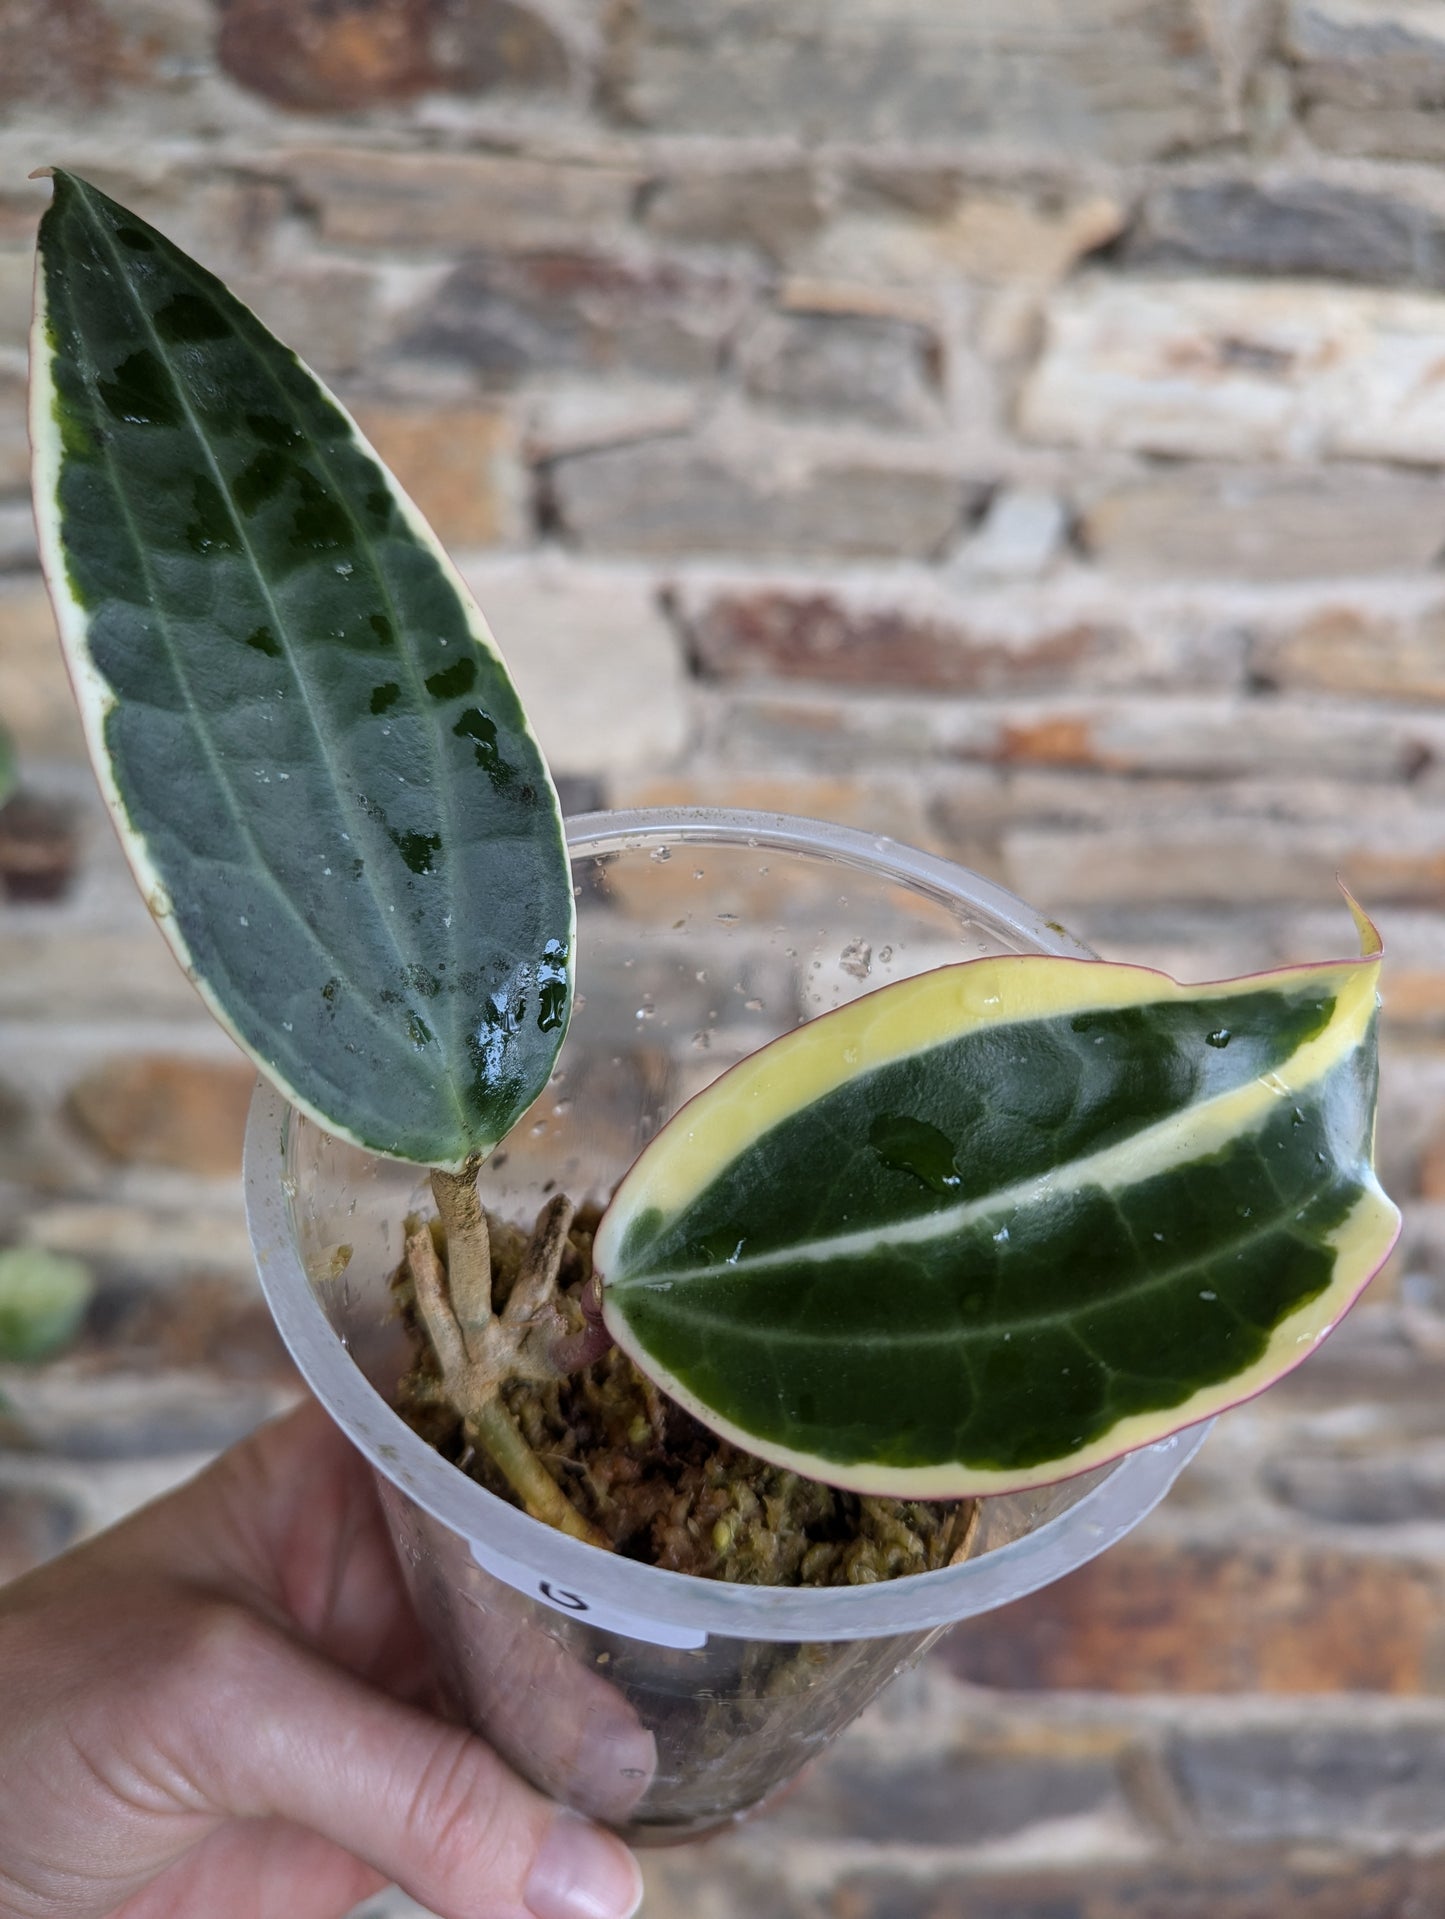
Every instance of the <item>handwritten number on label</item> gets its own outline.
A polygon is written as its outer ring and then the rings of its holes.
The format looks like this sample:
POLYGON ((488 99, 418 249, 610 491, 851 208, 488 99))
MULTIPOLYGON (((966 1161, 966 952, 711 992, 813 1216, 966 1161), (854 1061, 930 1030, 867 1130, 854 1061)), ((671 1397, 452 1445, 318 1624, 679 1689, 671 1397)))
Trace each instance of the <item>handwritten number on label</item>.
POLYGON ((589 1609, 588 1603, 578 1595, 565 1589, 555 1588, 549 1580, 541 1580, 539 1584, 539 1590, 542 1596, 558 1606, 577 1613, 586 1613, 589 1609))

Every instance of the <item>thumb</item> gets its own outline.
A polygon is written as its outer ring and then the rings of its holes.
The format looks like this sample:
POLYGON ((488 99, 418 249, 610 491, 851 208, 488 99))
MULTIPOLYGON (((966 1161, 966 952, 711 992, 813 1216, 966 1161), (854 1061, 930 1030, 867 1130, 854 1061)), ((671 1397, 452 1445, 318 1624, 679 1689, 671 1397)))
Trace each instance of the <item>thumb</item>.
POLYGON ((641 1902, 642 1882, 636 1861, 620 1840, 548 1801, 517 1778, 483 1742, 454 1726, 386 1697, 248 1614, 229 1614, 223 1635, 237 1643, 211 1651, 207 1666, 215 1738, 193 1772, 214 1809, 239 1817, 279 1816, 315 1831, 388 1877, 444 1919, 629 1919, 641 1902))

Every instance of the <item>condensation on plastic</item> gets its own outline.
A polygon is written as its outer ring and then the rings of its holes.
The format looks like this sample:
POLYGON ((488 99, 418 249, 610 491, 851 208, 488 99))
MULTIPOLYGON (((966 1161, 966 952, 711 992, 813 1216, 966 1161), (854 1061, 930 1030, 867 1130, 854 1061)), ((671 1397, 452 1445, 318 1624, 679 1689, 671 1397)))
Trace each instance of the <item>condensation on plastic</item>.
MULTIPOLYGON (((456 1709, 525 1776, 555 1798, 645 1844, 689 1839, 743 1815, 781 1787, 944 1629, 1044 1586, 1107 1548, 1160 1500, 1205 1436, 1199 1427, 1057 1486, 985 1502, 976 1555, 956 1568, 868 1587, 815 1591, 766 1589, 688 1578, 601 1552, 549 1530, 485 1491, 430 1450, 388 1406, 407 1351, 389 1294, 406 1212, 430 1207, 419 1169, 364 1154, 327 1136, 262 1083, 254 1100, 245 1151, 248 1211, 261 1280, 280 1330, 310 1387, 375 1468, 409 1587, 456 1709)), ((527 1225, 552 1190, 602 1199, 660 1125, 704 1083, 802 1019, 939 964, 1016 950, 1086 956, 1087 949, 1000 888, 944 861, 856 831, 775 816, 701 810, 581 816, 567 828, 578 898, 579 992, 553 1082, 482 1173, 487 1205, 527 1225)))

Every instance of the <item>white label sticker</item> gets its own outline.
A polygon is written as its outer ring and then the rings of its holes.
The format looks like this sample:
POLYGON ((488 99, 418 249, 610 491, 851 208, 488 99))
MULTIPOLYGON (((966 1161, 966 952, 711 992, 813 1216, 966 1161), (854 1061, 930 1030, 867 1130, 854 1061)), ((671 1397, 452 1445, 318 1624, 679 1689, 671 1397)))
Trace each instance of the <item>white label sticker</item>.
POLYGON ((707 1645, 706 1632, 660 1621, 594 1600, 553 1580, 541 1576, 489 1545, 470 1539, 471 1552, 479 1566, 514 1589, 535 1598, 556 1611, 584 1620, 590 1625, 624 1636, 667 1648, 690 1651, 707 1645))

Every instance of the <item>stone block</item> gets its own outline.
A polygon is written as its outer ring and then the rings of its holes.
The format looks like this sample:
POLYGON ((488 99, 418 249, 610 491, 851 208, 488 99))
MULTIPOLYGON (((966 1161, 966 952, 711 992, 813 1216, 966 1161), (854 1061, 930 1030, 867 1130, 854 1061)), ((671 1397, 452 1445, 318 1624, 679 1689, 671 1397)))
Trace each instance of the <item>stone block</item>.
POLYGON ((183 1055, 114 1056, 72 1086, 67 1104, 71 1119, 86 1142, 120 1164, 162 1166, 217 1178, 238 1173, 247 1112, 256 1077, 253 1065, 238 1058, 234 1063, 183 1055))
POLYGON ((991 500, 977 531, 960 550, 954 563, 961 576, 997 580, 1028 580, 1044 574, 1061 551, 1070 517, 1061 497, 1038 488, 1004 487, 991 500))
MULTIPOLYGON (((1374 1857, 1370 1848, 1329 1858, 1288 1859, 1255 1849, 1235 1856, 1215 1842, 1212 1846, 1123 1864, 1107 1859, 1034 1859, 1010 1872, 994 1866, 937 1867, 925 1872, 877 1866, 845 1873, 830 1894, 829 1914, 841 1919, 1365 1919, 1405 1919, 1432 1914, 1445 1892, 1445 1874, 1436 1858, 1374 1857)), ((787 1919, 814 1919, 819 1908, 804 1895, 787 1910, 787 1919)), ((726 1919, 743 1919, 758 1909, 741 1903, 720 1908, 726 1919)))
POLYGON ((26 385, 22 374, 0 366, 0 496, 23 493, 28 489, 30 456, 26 412, 26 385))
POLYGON ((535 562, 509 563, 468 563, 466 577, 491 626, 553 772, 599 779, 606 788, 620 775, 658 772, 674 763, 688 740, 686 685, 679 648, 650 583, 634 574, 535 562))
POLYGON ((1302 119, 1312 138, 1322 149, 1350 157, 1378 157, 1436 166, 1445 160, 1445 114, 1428 102, 1413 106, 1357 108, 1326 100, 1309 107, 1302 119))
POLYGON ((32 246, 0 247, 0 350, 8 349, 18 353, 27 348, 33 295, 34 255, 32 246))
POLYGON ((477 406, 455 406, 444 409, 369 403, 356 407, 357 422, 441 539, 448 547, 467 548, 513 545, 525 539, 530 529, 527 507, 528 476, 520 457, 516 425, 504 410, 477 406))
POLYGON ((1445 285, 1445 203, 1437 196, 1413 200, 1399 193, 1363 190, 1329 179, 1266 176, 1254 178, 1232 177, 1163 187, 1148 195, 1118 254, 1124 266, 1331 279, 1440 288, 1445 285))
POLYGON ((820 187, 811 167, 791 161, 783 165, 701 170, 671 170, 648 182, 641 199, 641 223, 646 230, 671 243, 726 249, 741 248, 779 266, 794 258, 820 226, 824 217, 820 187))
POLYGON ((561 530, 587 549, 668 558, 684 554, 743 554, 811 558, 934 558, 950 543, 982 489, 936 466, 823 456, 798 459, 755 443, 747 451, 682 439, 652 442, 559 460, 550 471, 561 530))
POLYGON ((1144 1531, 1058 1583, 956 1628, 937 1655, 951 1672, 968 1683, 1034 1694, 1059 1690, 1119 1693, 1417 1694, 1441 1689, 1445 1630, 1441 1609, 1442 1574, 1432 1563, 1250 1536, 1225 1544, 1175 1542, 1144 1531))
POLYGON ((91 108, 108 97, 118 77, 138 77, 144 68, 109 10, 98 0, 62 0, 58 6, 45 0, 10 0, 0 17, 0 104, 91 108))
POLYGON ((1335 1723, 1252 1727, 1235 1732, 1198 1732, 1173 1739, 1168 1760, 1178 1789, 1209 1841, 1243 1843, 1302 1841, 1371 1843, 1386 1833, 1398 1841, 1438 1835, 1442 1822, 1442 1791, 1445 1787, 1445 1738, 1437 1723, 1373 1724, 1356 1720, 1335 1723))
MULTIPOLYGON (((1286 1452, 1268 1459, 1262 1481, 1272 1497, 1289 1510, 1332 1524, 1365 1529, 1445 1520, 1445 1459, 1417 1445, 1405 1453, 1390 1447, 1377 1452, 1317 1444, 1308 1451, 1286 1452)), ((1427 1196, 1442 1197, 1439 1187, 1432 1193, 1422 1180, 1427 1196)))
POLYGON ((293 347, 318 374, 333 382, 369 365, 378 342, 379 320, 378 276, 368 265, 318 258, 269 263, 264 273, 251 267, 224 275, 235 291, 281 341, 293 347))
POLYGON ((0 503, 0 574, 37 571, 39 563, 38 548, 34 518, 28 501, 18 500, 0 503))
POLYGON ((1366 602, 1339 599, 1293 620, 1261 624, 1252 636, 1248 668, 1255 682, 1289 694, 1316 692, 1336 695, 1436 703, 1445 701, 1445 604, 1428 605, 1406 613, 1383 613, 1366 602))
POLYGON ((1431 0, 1291 0, 1285 12, 1284 45, 1296 69, 1296 86, 1306 128, 1318 145, 1335 152, 1437 162, 1445 153, 1445 116, 1440 109, 1445 93, 1445 24, 1431 0))
POLYGON ((804 256, 807 270, 887 285, 925 283, 953 275, 988 286, 1049 286, 1071 270, 1082 256, 1115 240, 1125 224, 1123 199, 1093 186, 1053 183, 1046 189, 970 177, 959 168, 870 159, 857 161, 845 176, 837 207, 804 256))
POLYGON ((87 1260, 105 1276, 176 1284, 187 1271, 231 1276, 237 1284, 254 1285, 254 1264, 238 1184, 230 1181, 224 1206, 194 1203, 187 1209, 150 1198, 145 1204, 65 1200, 35 1205, 25 1220, 25 1237, 33 1243, 87 1260))
MULTIPOLYGON (((93 1471, 104 1462, 145 1462, 178 1455, 190 1455, 192 1471, 204 1461, 198 1455, 211 1454, 245 1436, 259 1424, 294 1403, 297 1395, 292 1377, 280 1385, 245 1379, 223 1381, 205 1369, 104 1374, 76 1361, 41 1369, 14 1370, 5 1379, 8 1404, 27 1451, 45 1453, 57 1462, 85 1462, 93 1471)), ((87 1486, 86 1505, 93 1496, 87 1486)))
POLYGON ((1445 386, 1439 381, 1440 343, 1445 334, 1445 300, 1438 296, 1296 283, 1131 282, 1097 278, 1058 293, 1050 304, 1046 347, 1021 396, 1020 425, 1026 436, 1054 443, 1198 458, 1308 460, 1316 458, 1355 458, 1431 464, 1445 461, 1445 386))
MULTIPOLYGON (((1325 906, 1337 900, 1339 879, 1374 906, 1436 907, 1445 901, 1445 826, 1436 807, 1419 799, 1403 785, 1354 785, 1346 802, 1327 781, 1237 781, 1203 797, 1194 780, 1127 779, 1116 782, 1075 776, 1054 781, 1056 811, 998 821, 1003 868, 1013 889, 1049 909, 1094 905, 1234 906, 1259 901, 1325 906)), ((976 819, 976 795, 965 785, 956 807, 944 789, 935 797, 934 816, 939 832, 970 845, 976 819)))
POLYGON ((1084 550, 1105 567, 1138 577, 1263 580, 1315 579, 1394 572, 1418 572, 1434 565, 1445 548, 1445 500, 1435 479, 1365 468, 1302 471, 1189 466, 1163 466, 1092 494, 1077 519, 1076 530, 1084 550))
POLYGON ((1009 828, 1003 835, 1002 860, 1010 887, 1059 911, 1080 905, 1148 902, 1217 903, 1275 898, 1290 902, 1323 903, 1343 872, 1353 888, 1376 902, 1401 898, 1412 902, 1445 897, 1445 864, 1424 848, 1408 861, 1388 848, 1369 861, 1355 848, 1341 849, 1341 830, 1243 821, 1236 817, 1187 827, 1173 823, 1153 831, 1089 833, 1037 825, 1009 828))
POLYGON ((748 297, 748 284, 726 271, 693 268, 671 261, 640 262, 620 256, 583 252, 536 252, 520 258, 497 255, 476 256, 458 266, 405 327, 396 350, 406 359, 457 364, 486 384, 506 386, 532 375, 552 376, 560 372, 606 374, 623 370, 657 379, 706 380, 718 370, 723 344, 738 324, 748 297))
MULTIPOLYGON (((1078 695, 1068 698, 1001 699, 940 713, 934 729, 935 750, 951 760, 986 759, 1008 766, 1057 766, 1130 777, 1172 777, 1180 781, 1231 778, 1308 779, 1324 766, 1336 782, 1403 783, 1445 753, 1445 723, 1430 714, 1402 723, 1398 715, 1327 705, 1299 708, 1265 699, 1195 692, 1188 695, 1078 695)), ((1207 813, 1209 796, 1200 794, 1195 805, 1207 813)), ((1344 811, 1350 803, 1337 791, 1336 804, 1344 811)))
POLYGON ((82 758, 85 751, 83 733, 61 652, 49 599, 37 576, 23 574, 11 580, 0 580, 0 713, 22 756, 82 758))
POLYGON ((890 1750, 873 1751, 860 1739, 837 1748, 800 1783, 773 1815, 775 1833, 784 1838, 953 1848, 987 1844, 1048 1822, 1102 1817, 1126 1824, 1127 1809, 1118 1769, 1111 1754, 1029 1750, 1023 1741, 977 1739, 942 1751, 925 1751, 908 1758, 890 1750))
POLYGON ((33 246, 37 226, 50 197, 49 183, 43 179, 32 182, 8 183, 0 192, 0 245, 33 246))
POLYGON ((23 917, 9 913, 0 927, 0 1018, 30 1022, 46 1021, 60 1005, 76 1017, 83 1013, 103 1017, 201 1023, 210 1017, 137 897, 132 911, 117 912, 115 926, 60 926, 34 908, 23 917))
POLYGON ((512 401, 524 421, 523 436, 528 459, 542 463, 568 454, 687 433, 698 425, 707 393, 678 383, 605 374, 551 377, 534 385, 512 401))
POLYGON ((602 239, 627 228, 636 192, 647 175, 639 168, 604 162, 592 164, 499 153, 408 152, 338 148, 303 148, 268 156, 268 163, 312 211, 320 238, 328 245, 402 250, 460 248, 504 251, 597 246, 602 239))
POLYGON ((1032 622, 995 617, 960 600, 947 604, 845 598, 837 593, 760 585, 744 589, 723 588, 682 597, 681 605, 694 668, 705 678, 730 683, 769 677, 863 688, 997 694, 1061 685, 1087 685, 1132 670, 1138 658, 1134 639, 1124 624, 1048 608, 1032 622))
POLYGON ((325 113, 351 112, 437 90, 477 95, 499 89, 554 89, 565 86, 572 70, 566 43, 540 13, 507 0, 354 0, 340 9, 328 0, 220 0, 218 63, 232 80, 284 108, 325 113))
POLYGON ((1227 128, 1227 102, 1218 64, 1198 11, 1185 0, 1079 0, 1063 11, 1046 0, 1023 0, 1005 11, 938 7, 920 0, 866 0, 845 9, 822 9, 812 0, 788 0, 762 11, 754 0, 640 0, 627 13, 613 59, 608 98, 621 118, 661 131, 761 136, 795 133, 807 141, 942 143, 1009 152, 1132 161, 1212 142, 1227 128))
POLYGON ((930 328, 890 317, 821 312, 775 312, 764 315, 741 339, 736 357, 746 391, 756 400, 787 413, 839 421, 857 420, 884 427, 925 429, 939 422, 942 344, 930 328))

